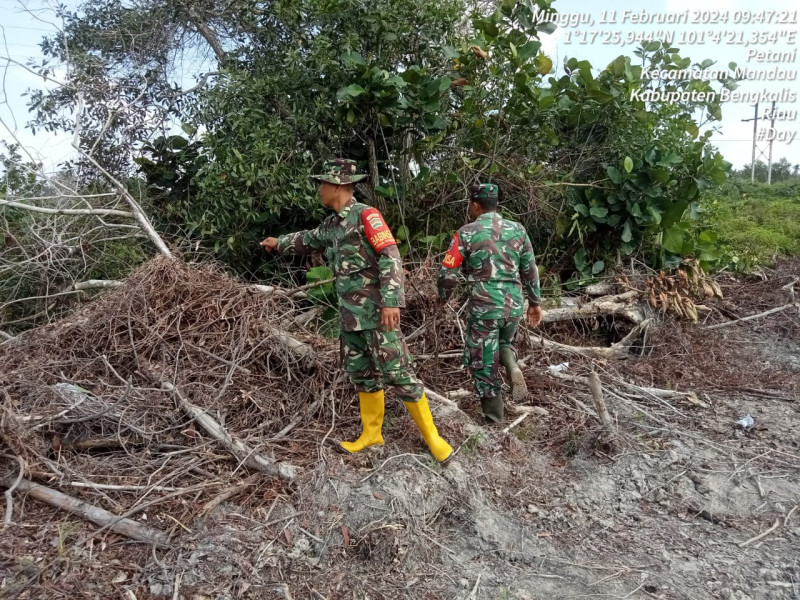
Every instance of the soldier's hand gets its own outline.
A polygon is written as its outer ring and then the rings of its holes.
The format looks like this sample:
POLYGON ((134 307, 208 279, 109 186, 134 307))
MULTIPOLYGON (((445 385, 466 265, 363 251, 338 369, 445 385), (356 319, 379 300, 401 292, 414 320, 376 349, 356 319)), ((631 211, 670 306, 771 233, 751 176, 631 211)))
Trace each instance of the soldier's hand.
POLYGON ((530 326, 535 328, 540 324, 542 320, 543 312, 541 306, 529 306, 527 313, 527 319, 530 326))
POLYGON ((264 248, 268 253, 276 249, 278 245, 278 239, 274 237, 269 237, 260 242, 260 246, 264 248))
POLYGON ((386 307, 381 309, 381 323, 385 331, 394 331, 399 326, 400 320, 400 309, 396 307, 386 307))

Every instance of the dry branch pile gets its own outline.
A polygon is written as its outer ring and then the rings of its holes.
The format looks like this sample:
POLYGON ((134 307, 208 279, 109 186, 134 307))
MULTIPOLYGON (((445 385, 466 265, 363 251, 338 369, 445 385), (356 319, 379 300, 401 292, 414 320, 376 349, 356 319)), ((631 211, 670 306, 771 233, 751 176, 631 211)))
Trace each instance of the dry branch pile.
MULTIPOLYGON (((31 331, 0 346, 0 387, 3 391, 2 453, 22 456, 27 466, 26 477, 90 500, 117 514, 136 509, 146 499, 192 493, 195 501, 230 484, 230 472, 245 474, 241 462, 270 473, 269 466, 282 461, 300 466, 313 457, 306 451, 298 452, 298 438, 288 437, 291 425, 314 429, 323 399, 345 388, 337 369, 338 352, 335 343, 302 331, 288 334, 285 329, 299 311, 288 298, 264 294, 225 275, 216 267, 191 265, 159 256, 133 273, 122 285, 64 321, 31 331), (208 432, 215 426, 235 438, 236 446, 208 432)), ((192 512, 199 504, 194 501, 181 512, 192 512)))
MULTIPOLYGON (((0 346, 0 387, 3 391, 1 454, 23 458, 26 490, 33 483, 53 487, 117 515, 130 516, 146 509, 191 519, 204 504, 233 485, 249 471, 265 472, 275 482, 294 479, 297 469, 316 459, 315 445, 330 431, 329 402, 351 403, 355 396, 339 371, 338 344, 305 329, 320 314, 318 309, 295 304, 301 295, 244 285, 215 266, 188 265, 173 258, 157 257, 138 269, 119 286, 63 321, 28 332, 0 346)), ((408 303, 403 326, 416 354, 428 358, 417 365, 426 384, 440 391, 469 387, 468 374, 456 367, 464 339, 463 301, 438 310, 435 301, 435 264, 418 265, 407 277, 408 303)), ((610 303, 612 312, 629 320, 635 293, 610 303)), ((0 475, 8 487, 20 471, 15 460, 0 475)), ((358 411, 340 408, 336 412, 355 424, 358 411)), ((595 316, 594 305, 578 309, 581 318, 595 316)), ((606 309, 601 298, 599 314, 606 309)))
MULTIPOLYGON (((0 427, 1 482, 129 537, 131 521, 117 521, 147 511, 154 531, 139 532, 158 544, 162 529, 172 529, 248 487, 268 501, 303 467, 317 463, 319 441, 357 428, 358 411, 350 405, 356 398, 340 371, 338 343, 311 332, 311 325, 321 314, 320 308, 298 303, 302 295, 244 285, 215 266, 188 265, 176 259, 157 257, 140 268, 116 288, 63 321, 33 330, 0 345, 2 408, 0 427), (262 485, 253 486, 247 472, 266 474, 262 485)), ((552 309, 537 335, 520 335, 516 345, 528 366, 530 402, 550 409, 548 444, 593 426, 597 414, 579 398, 591 398, 582 377, 569 375, 569 383, 535 375, 565 357, 573 363, 570 373, 598 371, 614 402, 644 411, 657 421, 675 419, 679 415, 669 402, 703 405, 690 393, 666 399, 653 396, 652 386, 704 387, 702 382, 744 385, 749 374, 742 364, 743 381, 716 375, 721 337, 685 327, 658 328, 647 304, 647 282, 638 291, 627 281, 618 288, 605 286, 601 297, 552 309), (626 366, 627 376, 604 359, 642 357, 626 366), (645 386, 627 390, 630 374, 645 386)), ((417 265, 407 276, 407 303, 402 327, 418 360, 417 371, 427 386, 439 392, 471 388, 468 372, 459 368, 464 335, 464 300, 437 309, 435 298, 435 264, 417 265)), ((708 315, 728 321, 756 309, 754 293, 741 298, 726 292, 726 300, 710 298, 708 315)), ((468 428, 445 419, 439 425, 458 444, 468 428)), ((771 382, 780 389, 780 369, 767 364, 771 382)), ((453 402, 431 393, 432 402, 456 409, 453 402)), ((768 303, 788 294, 783 288, 766 297, 768 303)), ((796 281, 796 264, 780 285, 796 281)), ((798 331, 790 316, 789 338, 798 331)), ((759 326, 780 322, 775 314, 759 326)), ((474 410, 467 399, 460 404, 470 413, 474 410)))

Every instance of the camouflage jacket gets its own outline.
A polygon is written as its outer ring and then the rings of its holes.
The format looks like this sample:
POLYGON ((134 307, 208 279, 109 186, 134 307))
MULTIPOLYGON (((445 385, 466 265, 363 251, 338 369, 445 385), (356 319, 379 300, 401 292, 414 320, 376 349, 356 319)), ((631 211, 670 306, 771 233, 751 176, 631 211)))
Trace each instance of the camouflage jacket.
POLYGON ((524 227, 518 223, 502 218, 495 212, 487 212, 457 231, 442 264, 437 282, 440 296, 446 300, 463 279, 470 287, 469 316, 474 319, 500 319, 523 316, 523 284, 531 305, 539 305, 541 300, 538 271, 530 239, 524 227))
POLYGON ((405 305, 401 257, 397 245, 389 228, 378 210, 357 202, 353 198, 339 213, 330 216, 318 227, 312 230, 301 231, 279 237, 278 251, 284 254, 308 255, 315 251, 323 252, 335 275, 335 286, 338 297, 342 331, 357 331, 377 328, 380 324, 380 309, 384 307, 401 307, 405 305))

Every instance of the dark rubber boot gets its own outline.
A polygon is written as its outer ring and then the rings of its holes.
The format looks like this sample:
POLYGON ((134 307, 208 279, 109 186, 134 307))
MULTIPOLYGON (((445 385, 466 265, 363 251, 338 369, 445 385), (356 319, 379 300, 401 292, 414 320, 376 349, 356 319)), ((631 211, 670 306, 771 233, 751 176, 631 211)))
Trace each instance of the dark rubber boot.
POLYGON ((488 423, 498 423, 502 421, 504 414, 503 398, 501 393, 492 398, 481 398, 481 403, 482 411, 488 423))
POLYGON ((528 392, 526 383, 522 372, 517 363, 516 353, 513 348, 508 346, 500 348, 500 363, 504 366, 511 385, 511 396, 514 402, 519 402, 527 398, 528 392))

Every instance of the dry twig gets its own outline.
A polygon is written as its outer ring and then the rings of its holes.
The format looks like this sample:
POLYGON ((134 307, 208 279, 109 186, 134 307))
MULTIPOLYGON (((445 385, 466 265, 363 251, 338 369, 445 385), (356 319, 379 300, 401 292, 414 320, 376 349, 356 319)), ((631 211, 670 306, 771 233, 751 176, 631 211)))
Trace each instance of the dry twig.
POLYGON ((738 544, 738 548, 743 548, 766 537, 773 532, 778 528, 780 524, 780 520, 776 519, 772 526, 768 529, 761 533, 745 541, 738 544))
POLYGON ((13 494, 22 481, 25 470, 25 462, 23 458, 19 456, 12 457, 7 455, 0 455, 0 457, 12 460, 16 459, 19 466, 19 472, 16 478, 8 488, 5 493, 6 505, 6 509, 4 519, 4 527, 8 527, 12 523, 13 505, 13 494))

